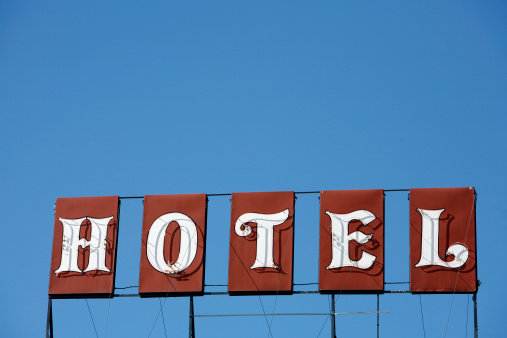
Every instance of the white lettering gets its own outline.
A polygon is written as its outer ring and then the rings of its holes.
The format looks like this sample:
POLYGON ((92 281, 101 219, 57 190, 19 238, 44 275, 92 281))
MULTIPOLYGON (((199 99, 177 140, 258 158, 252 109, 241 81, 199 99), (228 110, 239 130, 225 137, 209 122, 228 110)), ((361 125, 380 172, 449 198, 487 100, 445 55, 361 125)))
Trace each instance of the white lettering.
POLYGON ((450 246, 446 252, 446 257, 452 255, 456 258, 450 262, 443 261, 440 257, 438 252, 439 244, 439 229, 440 215, 446 209, 432 210, 416 209, 422 215, 422 227, 421 250, 421 257, 419 262, 414 267, 418 267, 434 265, 450 268, 458 268, 465 264, 468 258, 469 253, 467 247, 461 244, 456 243, 450 246))
POLYGON ((249 269, 262 268, 273 268, 278 269, 273 260, 273 249, 274 245, 273 240, 273 227, 283 223, 289 218, 289 208, 283 211, 275 214, 245 213, 239 217, 235 224, 235 231, 238 236, 244 237, 249 235, 252 231, 251 227, 246 223, 257 223, 257 244, 256 258, 254 263, 249 269))
POLYGON ((195 258, 197 251, 198 240, 197 237, 197 227, 190 217, 182 213, 176 212, 172 212, 161 216, 154 221, 148 233, 147 246, 147 256, 150 263, 157 271, 167 274, 176 274, 184 270, 190 266, 195 258), (171 222, 175 222, 179 225, 180 231, 180 246, 178 258, 175 263, 166 262, 164 256, 164 246, 166 230, 171 222))
POLYGON ((107 231, 107 225, 114 216, 104 218, 99 218, 85 217, 77 219, 68 219, 58 218, 63 226, 63 235, 62 246, 61 263, 59 268, 55 271, 55 275, 61 272, 87 272, 95 270, 110 272, 106 265, 107 231), (86 269, 81 271, 78 266, 78 250, 80 245, 83 248, 90 247, 89 261, 86 269), (87 218, 91 224, 91 238, 89 242, 84 238, 79 238, 80 229, 82 224, 87 218))
POLYGON ((350 260, 349 253, 349 242, 353 240, 360 244, 366 244, 373 236, 373 234, 367 235, 359 231, 348 234, 348 225, 353 220, 358 220, 364 225, 368 224, 376 218, 374 214, 366 210, 358 210, 345 214, 336 214, 326 211, 331 220, 332 244, 332 259, 330 265, 325 269, 332 269, 344 267, 355 267, 361 269, 367 269, 371 267, 376 259, 377 257, 366 252, 362 251, 362 257, 357 261, 350 260))

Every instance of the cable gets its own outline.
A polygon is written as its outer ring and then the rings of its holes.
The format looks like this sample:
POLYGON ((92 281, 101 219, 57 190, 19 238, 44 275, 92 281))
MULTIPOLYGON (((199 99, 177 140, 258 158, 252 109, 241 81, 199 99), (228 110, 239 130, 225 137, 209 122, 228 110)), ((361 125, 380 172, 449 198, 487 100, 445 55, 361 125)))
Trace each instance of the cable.
MULTIPOLYGON (((162 318, 164 329, 164 333, 166 338, 167 338, 167 332, 165 322, 163 311, 162 312, 162 318)), ((159 299, 158 297, 160 306, 162 306, 160 298, 159 299)))
MULTIPOLYGON (((283 274, 282 266, 284 266, 287 252, 288 244, 290 237, 290 233, 287 237, 284 254, 282 262, 280 269, 280 274, 279 281, 275 298, 275 303, 274 305, 270 323, 269 326, 269 330, 271 333, 272 322, 273 324, 274 315, 277 303, 277 300, 281 283, 281 281, 283 274)), ((294 224, 293 220, 291 227, 290 226, 290 231, 293 231, 294 224)), ((282 232, 280 229, 280 237, 282 232)), ((293 218, 294 219, 294 215, 293 218)))
POLYGON ((268 338, 269 336, 273 337, 269 323, 267 317, 262 301, 260 294, 258 297, 260 302, 263 313, 266 323, 268 327, 268 338))
MULTIPOLYGON (((331 316, 327 316, 326 319, 323 324, 317 336, 317 338, 319 337, 321 333, 327 322, 327 321, 330 317, 331 316)), ((328 295, 328 304, 331 309, 331 298, 330 300, 331 295, 328 295)))
POLYGON ((113 289, 117 290, 121 290, 133 288, 138 288, 138 285, 134 285, 136 286, 119 287, 116 287, 113 289))
MULTIPOLYGON (((212 193, 210 194, 206 194, 207 197, 213 197, 230 196, 233 194, 231 193, 212 193)), ((319 194, 322 192, 320 191, 300 191, 298 192, 294 192, 295 195, 302 194, 319 194)), ((383 189, 384 192, 403 192, 410 191, 410 189, 383 189)), ((144 196, 120 196, 119 199, 143 199, 146 197, 144 196)))
POLYGON ((293 283, 294 286, 303 286, 314 285, 318 285, 318 282, 313 282, 315 283, 293 283))
POLYGON ((424 338, 426 337, 425 328, 424 317, 423 313, 422 302, 421 296, 419 293, 419 297, 420 309, 422 322, 423 332, 424 338))
POLYGON ((88 309, 92 322, 95 333, 97 338, 98 338, 98 335, 96 327, 94 321, 90 308, 88 302, 88 301, 85 297, 85 299, 88 309))
POLYGON ((108 325, 109 316, 110 312, 110 305, 112 296, 111 298, 111 295, 108 299, 108 309, 107 313, 106 324, 105 337, 107 337, 108 325))
POLYGON ((161 313, 162 313, 163 307, 167 299, 167 297, 165 297, 164 302, 160 304, 160 308, 159 312, 158 312, 154 322, 149 333, 148 338, 150 337, 156 324, 161 313))
MULTIPOLYGON (((267 325, 269 330, 269 324, 267 320, 266 313, 263 305, 262 300, 260 295, 258 295, 259 300, 261 305, 262 310, 264 314, 266 322, 267 325)), ((229 238, 229 245, 230 247, 239 258, 239 255, 236 250, 232 245, 229 238)), ((257 289, 259 292, 259 289, 256 284, 251 275, 248 275, 257 289)), ((217 293, 208 292, 204 294, 225 294, 221 292, 217 293)), ((243 265, 243 266, 245 269, 247 268, 243 265)), ((271 331, 269 331, 271 335, 272 337, 271 331)))

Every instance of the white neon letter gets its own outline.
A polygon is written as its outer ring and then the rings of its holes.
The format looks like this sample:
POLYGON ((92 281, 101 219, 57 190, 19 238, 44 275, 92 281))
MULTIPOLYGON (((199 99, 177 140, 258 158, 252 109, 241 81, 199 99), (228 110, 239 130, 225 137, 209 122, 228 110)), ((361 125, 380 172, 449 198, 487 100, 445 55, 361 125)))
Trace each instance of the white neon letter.
POLYGON ((353 240, 360 244, 366 244, 373 236, 373 234, 367 235, 358 231, 348 234, 348 224, 353 220, 358 220, 364 225, 368 224, 376 218, 374 214, 366 210, 357 210, 347 214, 336 214, 326 211, 326 213, 331 219, 332 243, 332 259, 330 265, 325 269, 332 269, 344 267, 355 267, 361 269, 367 269, 371 267, 376 259, 377 257, 366 252, 362 251, 362 258, 358 261, 351 261, 349 255, 349 242, 353 240))
POLYGON ((77 219, 68 219, 58 218, 63 226, 63 235, 62 246, 61 263, 59 268, 55 271, 55 275, 61 272, 87 272, 95 270, 111 272, 106 266, 107 240, 107 225, 115 216, 111 216, 106 218, 99 218, 85 217, 77 219), (90 247, 89 261, 86 269, 81 271, 78 266, 78 250, 80 245, 83 248, 90 247), (80 229, 82 224, 87 218, 91 223, 91 238, 89 242, 84 238, 79 238, 80 229))
POLYGON ((187 215, 177 212, 165 214, 157 218, 153 223, 148 233, 147 246, 147 256, 150 263, 157 271, 167 274, 175 274, 184 270, 190 266, 195 258, 197 251, 197 246, 198 242, 197 235, 197 228, 194 222, 187 215), (174 264, 165 261, 164 254, 164 246, 166 230, 171 222, 176 222, 180 228, 180 246, 178 258, 174 264))
POLYGON ((257 224, 256 258, 254 263, 249 269, 262 268, 273 268, 278 269, 273 260, 273 249, 274 245, 273 240, 273 227, 282 224, 288 219, 289 213, 289 209, 284 210, 284 211, 274 214, 246 213, 240 216, 235 223, 235 231, 238 236, 244 237, 249 235, 252 231, 251 227, 246 223, 252 222, 257 224), (241 229, 243 225, 245 229, 241 229))
POLYGON ((452 255, 456 258, 450 262, 443 261, 440 257, 438 252, 439 244, 439 227, 440 215, 446 209, 430 210, 418 209, 416 210, 421 214, 422 218, 421 259, 414 267, 419 267, 431 265, 435 265, 450 268, 458 268, 465 264, 468 258, 469 254, 467 247, 461 244, 456 243, 450 246, 446 252, 446 257, 452 255))

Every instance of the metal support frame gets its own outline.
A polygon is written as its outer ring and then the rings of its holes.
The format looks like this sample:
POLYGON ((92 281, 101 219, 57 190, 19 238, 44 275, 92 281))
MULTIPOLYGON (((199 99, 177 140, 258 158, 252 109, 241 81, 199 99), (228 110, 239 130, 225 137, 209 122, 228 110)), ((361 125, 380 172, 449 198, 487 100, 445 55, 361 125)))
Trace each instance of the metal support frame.
POLYGON ((477 311, 477 293, 475 293, 473 294, 474 310, 474 337, 477 338, 478 338, 478 328, 477 311))
MULTIPOLYGON (((273 314, 274 315, 287 315, 291 316, 298 315, 331 315, 331 338, 337 338, 336 333, 336 325, 335 321, 336 315, 345 314, 358 314, 377 313, 377 338, 380 338, 380 313, 386 313, 390 311, 380 311, 380 294, 377 294, 377 312, 336 313, 335 306, 335 294, 331 294, 331 313, 327 314, 323 313, 295 313, 273 314)), ((195 338, 195 317, 218 317, 231 316, 233 315, 194 315, 194 305, 193 296, 190 296, 189 301, 189 338, 195 338)), ((48 296, 47 324, 46 329, 46 338, 53 338, 53 325, 52 302, 52 298, 48 296)), ((474 303, 474 337, 478 338, 478 318, 477 293, 474 293, 472 298, 474 303)), ((411 293, 409 290, 386 290, 385 293, 411 293)), ((139 294, 116 294, 115 297, 139 297, 139 294)), ((265 314, 236 314, 235 316, 265 316, 265 314)), ((305 291, 303 292, 296 292, 294 293, 307 294, 316 294, 320 292, 316 291, 305 291)), ((220 295, 227 294, 227 292, 208 292, 209 295, 220 295)))
POLYGON ((190 296, 190 300, 189 319, 189 338, 195 338, 195 334, 194 315, 194 309, 193 296, 190 296))
POLYGON ((379 316, 380 312, 378 311, 380 311, 379 306, 379 300, 380 294, 377 294, 377 338, 379 338, 379 321, 380 317, 379 316))
POLYGON ((335 296, 336 295, 332 294, 332 300, 331 311, 332 315, 331 318, 331 338, 336 338, 336 334, 335 319, 335 312, 336 314, 335 307, 335 296))
MULTIPOLYGON (((189 321, 189 338, 195 338, 195 328, 194 317, 210 317, 231 316, 229 315, 194 315, 194 309, 193 296, 190 296, 189 321)), ((52 298, 48 296, 47 326, 46 327, 46 338, 53 338, 53 326, 52 303, 52 298)), ((336 338, 336 331, 335 318, 337 314, 358 314, 360 313, 336 313, 335 308, 335 294, 332 294, 331 314, 331 338, 336 338)), ((361 314, 372 313, 377 313, 377 338, 380 338, 380 313, 385 313, 390 311, 380 311, 380 294, 377 294, 377 312, 360 312, 361 314)), ((474 310, 474 337, 478 338, 477 292, 473 294, 474 310)), ((409 290, 384 290, 384 293, 413 293, 409 290)), ((320 291, 294 291, 293 294, 320 294, 320 291)), ((114 297, 140 297, 140 294, 114 294, 114 297)), ((329 315, 324 313, 320 314, 294 313, 289 313, 287 314, 271 314, 275 315, 329 315)), ((411 189, 384 189, 384 192, 407 192, 411 189)), ((228 295, 228 292, 204 292, 203 295, 228 295)), ((144 196, 122 196, 118 199, 144 199, 144 196)), ((321 191, 304 191, 302 192, 293 192, 296 194, 319 194, 321 191)), ((231 193, 217 193, 213 194, 207 194, 207 197, 214 196, 231 196, 231 193)), ((243 314, 245 315, 234 315, 237 316, 261 316, 261 314, 243 314)), ((388 284, 399 284, 397 283, 385 283, 388 284)), ((480 286, 480 281, 478 281, 478 285, 480 286)), ((267 314, 262 314, 264 316, 267 314)))
POLYGON ((52 307, 52 301, 51 297, 48 297, 48 302, 47 321, 46 334, 46 338, 53 338, 53 326, 52 307))

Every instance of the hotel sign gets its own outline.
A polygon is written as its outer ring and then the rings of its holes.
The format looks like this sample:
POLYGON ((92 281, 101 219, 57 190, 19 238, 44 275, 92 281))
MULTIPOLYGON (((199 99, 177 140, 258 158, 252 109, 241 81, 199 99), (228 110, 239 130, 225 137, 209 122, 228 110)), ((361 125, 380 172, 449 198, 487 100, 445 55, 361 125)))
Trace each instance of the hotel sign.
MULTIPOLYGON (((410 189, 410 290, 415 293, 473 293, 477 291, 476 242, 475 235, 475 188, 410 189)), ((320 196, 319 259, 319 290, 323 293, 382 293, 384 289, 384 190, 321 191, 320 196)), ((228 292, 232 294, 291 294, 293 289, 294 237, 294 192, 261 192, 257 193, 232 193, 231 204, 228 292)), ((204 291, 204 271, 205 265, 207 198, 205 194, 145 196, 142 228, 139 291, 141 297, 188 295, 202 295, 204 291)), ((109 297, 113 295, 118 227, 119 196, 58 199, 56 204, 52 255, 49 286, 49 295, 54 298, 109 297)))

